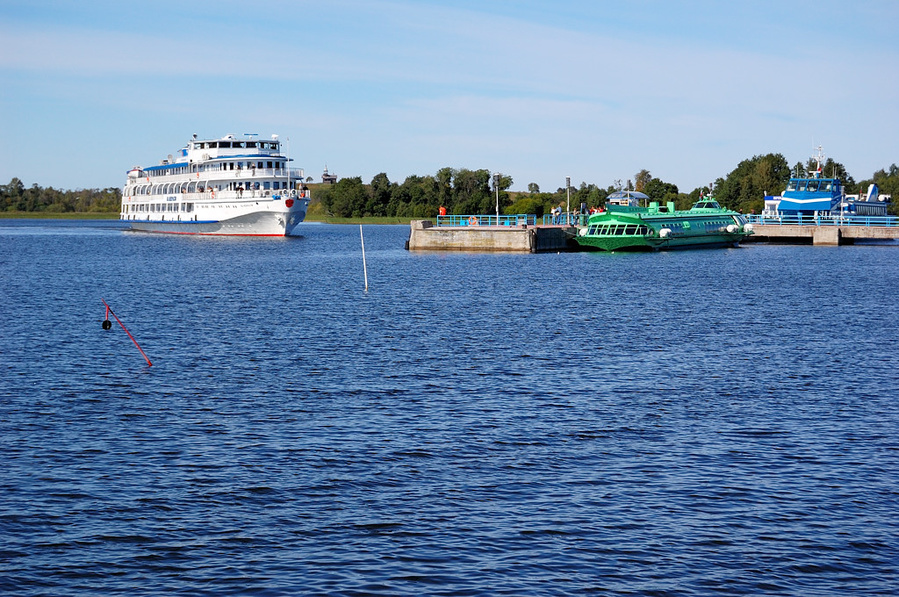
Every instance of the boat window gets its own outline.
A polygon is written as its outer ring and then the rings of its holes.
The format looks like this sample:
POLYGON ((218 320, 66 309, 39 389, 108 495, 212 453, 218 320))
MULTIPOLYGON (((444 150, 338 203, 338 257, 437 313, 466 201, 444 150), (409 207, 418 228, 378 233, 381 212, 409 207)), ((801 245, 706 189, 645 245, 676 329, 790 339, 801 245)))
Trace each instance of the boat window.
POLYGON ((808 192, 812 192, 817 191, 818 187, 818 181, 817 181, 812 180, 808 182, 808 185, 806 189, 808 192))
POLYGON ((830 181, 822 183, 820 190, 825 191, 831 191, 832 189, 832 185, 830 181))
POLYGON ((246 145, 247 148, 256 148, 258 147, 258 143, 256 142, 247 142, 246 145))
POLYGON ((628 225, 625 227, 624 234, 627 235, 633 235, 637 234, 638 226, 636 225, 628 225))
POLYGON ((797 186, 796 181, 791 180, 788 184, 786 190, 789 191, 795 191, 797 190, 797 186))

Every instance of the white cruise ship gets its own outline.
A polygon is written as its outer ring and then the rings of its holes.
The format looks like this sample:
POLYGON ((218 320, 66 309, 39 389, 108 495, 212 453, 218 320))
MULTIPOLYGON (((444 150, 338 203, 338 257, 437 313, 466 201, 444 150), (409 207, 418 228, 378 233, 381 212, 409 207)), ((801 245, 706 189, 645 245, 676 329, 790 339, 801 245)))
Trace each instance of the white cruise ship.
POLYGON ((281 153, 281 143, 275 134, 268 140, 259 140, 256 135, 245 135, 242 139, 230 134, 220 139, 201 140, 194 136, 175 158, 171 155, 155 166, 135 167, 128 172, 123 192, 120 218, 130 223, 133 230, 180 234, 253 236, 293 236, 298 224, 304 220, 311 195, 303 182, 303 169, 290 169, 290 158, 281 153))

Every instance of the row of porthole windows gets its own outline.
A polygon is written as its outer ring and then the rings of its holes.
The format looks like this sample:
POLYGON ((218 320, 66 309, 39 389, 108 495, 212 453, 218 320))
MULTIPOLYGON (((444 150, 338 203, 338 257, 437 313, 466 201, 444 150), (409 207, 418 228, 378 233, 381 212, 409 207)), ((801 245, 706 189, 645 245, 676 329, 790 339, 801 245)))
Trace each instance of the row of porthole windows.
POLYGON ((245 169, 266 169, 283 168, 282 164, 270 161, 266 162, 261 161, 255 162, 247 162, 240 161, 236 162, 225 162, 213 164, 205 164, 200 166, 200 171, 240 170, 245 169))
MULTIPOLYGON (((223 189, 222 185, 215 185, 205 186, 194 182, 188 183, 173 183, 156 185, 144 184, 126 188, 125 195, 129 196, 140 195, 166 195, 174 193, 185 193, 219 191, 223 189)), ((232 190, 288 190, 288 184, 277 181, 264 181, 262 182, 246 183, 234 182, 228 183, 225 188, 232 190)))
POLYGON ((189 213, 193 211, 194 204, 186 202, 182 203, 170 202, 171 203, 127 204, 124 207, 124 213, 174 213, 176 212, 189 213))
POLYGON ((240 141, 224 140, 222 141, 214 141, 192 142, 191 147, 196 150, 201 149, 232 148, 257 148, 265 150, 272 150, 277 151, 279 148, 279 143, 275 141, 240 141))

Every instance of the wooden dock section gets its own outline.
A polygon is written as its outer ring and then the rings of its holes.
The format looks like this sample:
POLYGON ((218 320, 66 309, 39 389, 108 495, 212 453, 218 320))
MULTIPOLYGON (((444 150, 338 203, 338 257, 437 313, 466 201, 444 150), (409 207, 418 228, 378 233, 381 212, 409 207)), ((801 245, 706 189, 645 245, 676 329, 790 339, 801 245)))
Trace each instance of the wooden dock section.
POLYGON ((556 252, 577 250, 577 245, 573 239, 577 229, 572 226, 547 226, 523 224, 512 226, 435 226, 431 220, 416 220, 411 222, 410 238, 406 246, 407 250, 440 251, 513 252, 525 253, 556 252))
POLYGON ((790 244, 809 244, 827 246, 836 246, 850 244, 861 240, 876 241, 881 240, 886 241, 899 239, 899 227, 859 226, 776 224, 763 224, 753 223, 754 234, 746 238, 743 242, 766 242, 790 244))

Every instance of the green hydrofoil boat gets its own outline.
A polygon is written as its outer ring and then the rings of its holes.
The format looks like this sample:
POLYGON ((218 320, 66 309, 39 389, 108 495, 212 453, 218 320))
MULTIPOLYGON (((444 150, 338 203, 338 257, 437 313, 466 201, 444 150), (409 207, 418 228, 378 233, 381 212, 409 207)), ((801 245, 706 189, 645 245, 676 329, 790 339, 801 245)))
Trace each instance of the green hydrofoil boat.
POLYGON ((735 247, 744 238, 752 233, 752 227, 740 213, 723 208, 711 197, 701 197, 690 210, 676 210, 673 201, 663 206, 656 202, 649 202, 646 195, 629 191, 620 191, 608 196, 605 210, 589 216, 586 226, 579 227, 576 241, 583 248, 589 250, 619 251, 660 250, 717 247, 735 247), (649 206, 640 206, 640 199, 646 199, 649 206))

